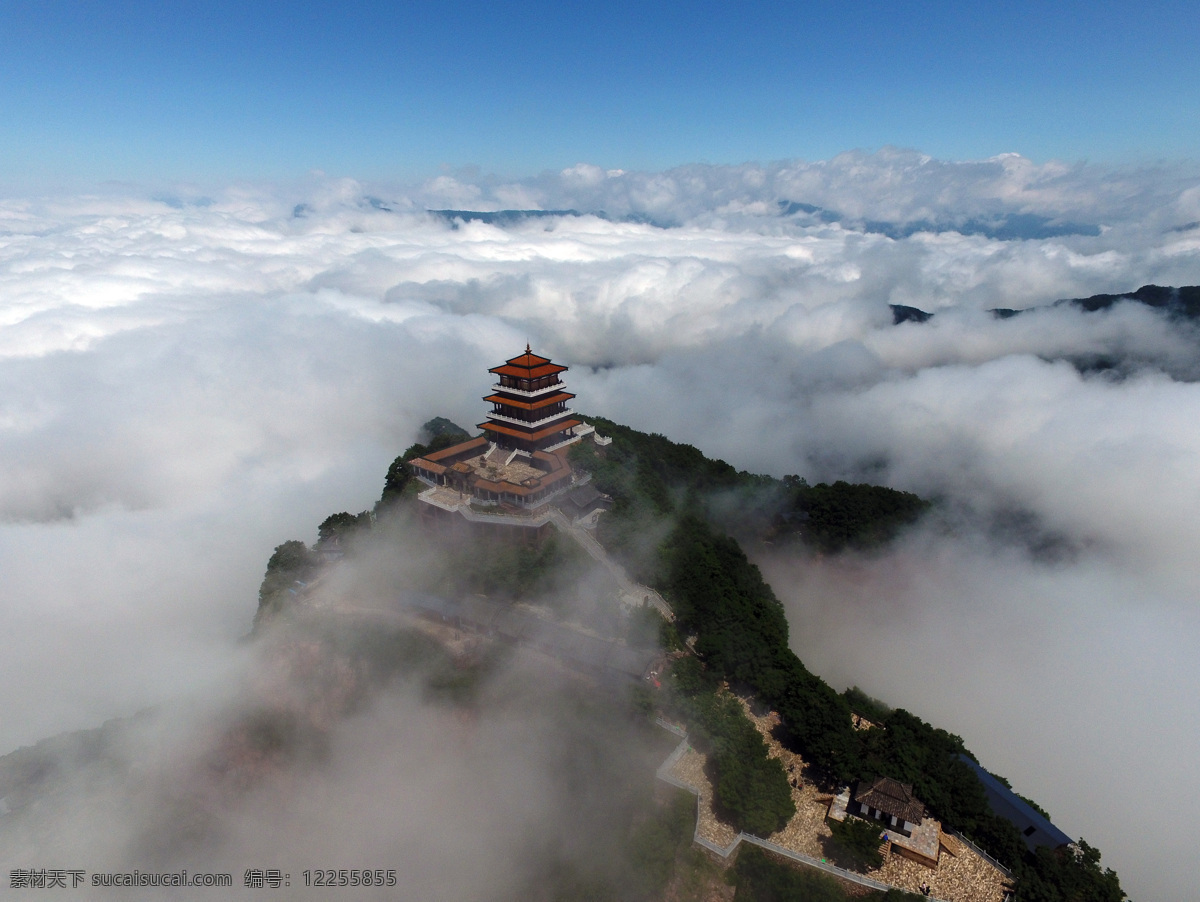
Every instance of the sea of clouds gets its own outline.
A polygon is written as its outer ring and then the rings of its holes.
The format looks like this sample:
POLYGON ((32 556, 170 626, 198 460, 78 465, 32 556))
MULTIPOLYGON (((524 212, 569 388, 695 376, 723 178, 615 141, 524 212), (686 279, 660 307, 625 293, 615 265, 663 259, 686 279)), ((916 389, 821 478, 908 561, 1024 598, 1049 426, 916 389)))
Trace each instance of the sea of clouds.
POLYGON ((295 184, 156 189, 109 185, 89 195, 0 198, 0 633, 0 752, 219 684, 237 669, 267 556, 285 538, 311 540, 327 513, 371 507, 389 463, 435 414, 469 427, 483 418, 488 369, 525 347, 567 364, 579 408, 684 441, 751 471, 878 482, 939 499, 939 517, 883 555, 812 560, 754 551, 790 613, 796 652, 839 689, 851 683, 961 735, 987 766, 1048 808, 1061 828, 1100 846, 1135 898, 1180 896, 1191 822, 1177 800, 1200 796, 1193 758, 1200 745, 1200 531, 1200 338, 1195 327, 1133 303, 1088 315, 1055 299, 1200 282, 1200 173, 1180 166, 1121 170, 1030 161, 1016 155, 960 163, 893 149, 812 163, 687 167, 660 173, 608 171, 586 164, 512 183, 471 172, 445 173, 420 185, 367 185, 317 174, 295 184), (426 211, 571 210, 594 215, 510 218, 496 225, 426 211), (889 303, 936 313, 930 322, 894 325, 889 303), (1044 308, 998 320, 990 308, 1044 308))

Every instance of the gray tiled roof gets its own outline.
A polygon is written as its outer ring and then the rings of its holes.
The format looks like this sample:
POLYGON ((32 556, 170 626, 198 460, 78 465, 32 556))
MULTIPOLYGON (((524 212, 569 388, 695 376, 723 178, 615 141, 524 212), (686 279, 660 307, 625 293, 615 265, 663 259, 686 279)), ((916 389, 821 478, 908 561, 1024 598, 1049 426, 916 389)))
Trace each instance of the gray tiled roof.
POLYGON ((911 784, 904 784, 890 777, 877 777, 871 784, 859 783, 853 799, 863 806, 868 806, 913 824, 920 824, 925 814, 925 807, 913 794, 911 784))

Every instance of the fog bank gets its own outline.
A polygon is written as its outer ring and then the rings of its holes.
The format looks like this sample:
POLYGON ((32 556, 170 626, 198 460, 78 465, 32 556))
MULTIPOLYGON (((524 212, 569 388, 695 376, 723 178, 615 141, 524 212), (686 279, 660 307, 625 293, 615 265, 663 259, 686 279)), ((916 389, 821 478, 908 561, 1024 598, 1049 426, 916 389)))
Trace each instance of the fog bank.
POLYGON ((584 166, 512 182, 453 172, 413 185, 369 185, 316 175, 298 184, 106 189, 90 195, 0 199, 0 629, 17 637, 0 664, 0 749, 11 749, 59 730, 79 728, 230 679, 270 549, 289 537, 311 541, 326 514, 372 506, 388 464, 435 414, 468 426, 482 419, 487 370, 525 345, 565 363, 579 409, 662 433, 753 471, 883 483, 938 499, 945 519, 876 561, 763 561, 790 611, 797 652, 835 685, 852 683, 959 733, 987 765, 1048 807, 1066 830, 1098 843, 1134 898, 1179 896, 1185 883, 1167 856, 1181 834, 1154 788, 1166 778, 1185 796, 1200 793, 1189 762, 1200 738, 1195 669, 1185 651, 1199 642, 1200 539, 1192 526, 1200 495, 1200 344, 1194 327, 1130 303, 1092 314, 1062 305, 998 321, 988 309, 1043 307, 1060 298, 1200 281, 1200 178, 1184 167, 1132 170, 1031 162, 1014 155, 962 163, 891 150, 819 161, 626 173, 584 166), (509 220, 501 225, 426 214, 427 209, 536 209, 605 214, 509 220), (936 313, 928 323, 893 325, 889 303, 936 313))

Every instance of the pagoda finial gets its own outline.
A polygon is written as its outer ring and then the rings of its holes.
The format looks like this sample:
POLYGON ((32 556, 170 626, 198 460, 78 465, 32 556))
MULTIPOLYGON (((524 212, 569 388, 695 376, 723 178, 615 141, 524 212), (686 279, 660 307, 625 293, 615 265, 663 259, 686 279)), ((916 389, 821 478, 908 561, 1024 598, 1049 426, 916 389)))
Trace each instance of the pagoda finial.
POLYGON ((526 355, 532 354, 531 353, 531 348, 529 343, 527 340, 526 351, 526 355))

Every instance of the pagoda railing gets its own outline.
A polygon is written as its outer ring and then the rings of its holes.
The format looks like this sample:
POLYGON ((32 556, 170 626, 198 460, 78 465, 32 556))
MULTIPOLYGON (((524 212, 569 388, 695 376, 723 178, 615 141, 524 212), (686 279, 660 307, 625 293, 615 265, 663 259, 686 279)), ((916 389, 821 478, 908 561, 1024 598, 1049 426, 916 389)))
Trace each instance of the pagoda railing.
POLYGON ((537 397, 552 392, 557 392, 565 390, 565 384, 561 381, 552 385, 539 389, 527 391, 512 387, 495 384, 491 385, 494 392, 506 393, 528 397, 537 397))
POLYGON ((493 412, 487 414, 488 418, 527 427, 534 427, 539 425, 548 424, 558 419, 572 415, 574 412, 570 407, 546 417, 536 420, 524 420, 493 412))

